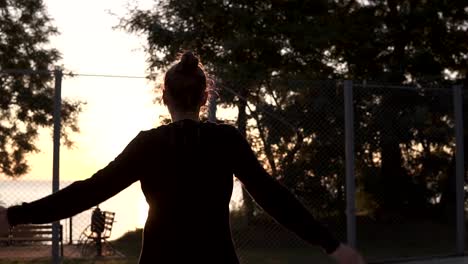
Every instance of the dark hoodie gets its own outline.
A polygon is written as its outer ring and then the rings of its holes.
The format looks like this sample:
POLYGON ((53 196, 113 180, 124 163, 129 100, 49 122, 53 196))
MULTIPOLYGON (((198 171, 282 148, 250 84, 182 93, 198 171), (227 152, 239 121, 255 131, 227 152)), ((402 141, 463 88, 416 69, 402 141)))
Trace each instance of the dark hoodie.
POLYGON ((62 190, 39 200, 8 208, 8 218, 11 225, 32 223, 37 224, 50 222, 70 217, 102 202, 118 193, 136 181, 140 181, 142 190, 149 205, 149 211, 144 230, 140 263, 239 263, 232 241, 229 218, 229 205, 233 188, 233 174, 237 177, 259 205, 277 221, 303 239, 315 245, 321 246, 327 253, 331 253, 339 246, 339 242, 324 226, 317 222, 304 206, 287 189, 268 174, 258 161, 247 141, 234 126, 185 119, 147 131, 140 132, 116 159, 97 172, 90 179, 75 182, 62 190))

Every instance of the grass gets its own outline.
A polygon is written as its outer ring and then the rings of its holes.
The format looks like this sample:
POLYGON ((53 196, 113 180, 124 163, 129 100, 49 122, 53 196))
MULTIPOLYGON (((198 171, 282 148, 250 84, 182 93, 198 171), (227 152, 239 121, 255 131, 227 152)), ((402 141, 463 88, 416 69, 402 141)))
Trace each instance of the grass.
MULTIPOLYGON (((138 259, 134 259, 128 258, 130 259, 120 260, 90 260, 70 259, 66 259, 62 262, 65 264, 134 264, 138 262, 138 259)), ((21 260, 14 261, 0 260, 0 262, 2 264, 48 264, 52 263, 50 259, 39 259, 37 260, 27 260, 29 261, 21 260)))
MULTIPOLYGON (((305 248, 292 248, 288 249, 282 248, 278 248, 274 249, 270 248, 242 248, 237 251, 242 263, 266 264, 291 263, 299 264, 306 263, 324 263, 322 264, 332 263, 326 256, 315 248, 305 246, 305 248)), ((130 232, 126 234, 119 239, 113 242, 113 245, 121 252, 127 256, 131 256, 135 258, 140 254, 140 242, 142 238, 140 230, 134 232, 130 232)), ((124 264, 128 262, 120 262, 124 264)), ((135 262, 129 262, 132 263, 136 263, 136 259, 135 262)))
MULTIPOLYGON (((359 249, 369 261, 399 258, 449 254, 454 252, 455 244, 455 231, 453 225, 439 224, 427 221, 403 221, 392 223, 381 224, 366 220, 359 220, 357 224, 358 242, 359 249)), ((309 246, 281 228, 264 223, 257 226, 233 231, 233 236, 238 248, 238 254, 242 263, 269 264, 289 263, 293 264, 318 263, 332 263, 328 257, 321 252, 318 248, 309 246)), ((121 238, 111 242, 113 246, 128 257, 124 259, 107 259, 97 260, 65 259, 64 264, 89 264, 93 263, 112 264, 118 264, 137 263, 140 250, 142 235, 141 229, 124 234, 121 238)), ((50 263, 50 260, 19 261, 0 261, 0 263, 11 264, 41 264, 50 263)), ((334 228, 331 230, 340 230, 334 228)))

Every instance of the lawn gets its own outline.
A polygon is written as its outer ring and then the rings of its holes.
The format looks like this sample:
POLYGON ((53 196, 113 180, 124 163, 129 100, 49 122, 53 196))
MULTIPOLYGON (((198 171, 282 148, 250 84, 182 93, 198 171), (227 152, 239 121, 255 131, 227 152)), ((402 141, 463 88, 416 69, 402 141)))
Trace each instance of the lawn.
MULTIPOLYGON (((358 222, 358 246, 369 262, 380 260, 413 257, 421 257, 435 255, 446 255, 454 253, 454 244, 455 233, 454 228, 449 225, 444 225, 426 221, 402 221, 395 223, 378 224, 374 222, 358 222)), ((233 230, 233 236, 238 250, 238 254, 243 264, 273 264, 286 263, 290 264, 333 263, 318 248, 309 246, 281 228, 263 224, 242 230, 233 230)), ((120 238, 112 242, 113 246, 127 257, 123 259, 97 259, 93 260, 73 259, 65 259, 64 263, 77 264, 95 263, 112 264, 118 264, 137 263, 141 244, 141 229, 133 232, 129 232, 120 238)), ((40 264, 51 263, 47 260, 21 261, 0 261, 0 263, 11 264, 40 264)))

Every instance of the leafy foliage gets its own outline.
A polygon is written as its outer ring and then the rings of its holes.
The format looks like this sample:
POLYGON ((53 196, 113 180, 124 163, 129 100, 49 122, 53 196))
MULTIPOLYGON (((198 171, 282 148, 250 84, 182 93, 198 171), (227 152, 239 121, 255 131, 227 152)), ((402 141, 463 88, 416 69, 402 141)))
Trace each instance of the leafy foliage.
POLYGON ((430 89, 436 87, 447 88, 456 83, 468 83, 466 68, 468 61, 468 4, 465 0, 445 1, 404 0, 392 1, 371 0, 367 1, 345 0, 311 1, 305 0, 268 1, 222 0, 201 0, 188 2, 168 0, 157 2, 153 10, 132 9, 121 21, 121 27, 131 32, 146 35, 150 69, 162 70, 173 62, 182 49, 194 49, 200 54, 221 88, 221 103, 239 108, 237 125, 241 131, 247 130, 252 144, 273 176, 281 180, 297 194, 309 200, 318 197, 314 207, 320 210, 318 204, 336 208, 344 207, 344 131, 342 83, 301 81, 313 79, 353 79, 359 91, 355 93, 356 129, 356 155, 360 196, 375 201, 359 203, 384 208, 406 208, 408 212, 415 208, 431 207, 431 199, 439 195, 447 197, 450 193, 450 180, 453 176, 453 119, 449 94, 431 94, 430 89), (415 91, 400 90, 385 86, 382 90, 368 88, 383 83, 418 87, 415 91))
MULTIPOLYGON (((0 172, 11 177, 18 177, 28 172, 27 154, 38 151, 35 144, 40 128, 52 126, 53 99, 54 93, 53 81, 54 77, 52 73, 47 73, 60 57, 59 52, 53 48, 47 48, 48 38, 58 33, 56 28, 51 25, 51 20, 48 16, 42 1, 30 0, 0 0, 0 172), (32 70, 40 72, 40 74, 20 74, 1 72, 4 70, 32 70)), ((67 136, 69 131, 78 132, 77 116, 81 109, 81 103, 69 100, 62 100, 62 120, 63 128, 62 135, 67 145, 72 143, 67 136)))

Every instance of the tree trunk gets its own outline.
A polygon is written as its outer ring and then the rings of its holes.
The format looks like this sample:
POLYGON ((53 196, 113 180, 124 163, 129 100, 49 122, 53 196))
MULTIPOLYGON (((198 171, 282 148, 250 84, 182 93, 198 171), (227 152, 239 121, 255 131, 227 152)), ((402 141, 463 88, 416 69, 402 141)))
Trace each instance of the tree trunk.
MULTIPOLYGON (((247 116, 246 112, 247 104, 247 99, 248 93, 246 89, 242 89, 240 93, 241 98, 239 98, 238 107, 238 111, 237 126, 240 133, 246 138, 247 122, 247 116)), ((245 225, 249 225, 253 222, 254 216, 254 210, 255 208, 253 199, 243 186, 242 188, 243 206, 246 221, 245 225)))
POLYGON ((262 141, 265 153, 266 156, 271 169, 271 173, 274 178, 277 178, 278 174, 274 157, 273 152, 271 148, 267 143, 267 140, 265 132, 263 128, 262 127, 261 122, 259 118, 257 113, 253 113, 252 115, 253 117, 256 121, 258 126, 257 125, 259 132, 259 136, 262 141))
POLYGON ((382 118, 380 131, 381 169, 381 191, 381 208, 384 214, 386 213, 395 214, 393 213, 401 214, 408 202, 410 203, 408 194, 411 190, 411 180, 404 167, 402 153, 400 147, 400 136, 398 130, 406 128, 397 127, 400 126, 397 115, 399 108, 396 112, 393 108, 398 107, 398 96, 388 94, 383 98, 382 107, 382 115, 378 118, 382 118))
POLYGON ((445 223, 454 223, 456 214, 456 172, 455 168, 456 164, 456 160, 454 156, 450 163, 449 169, 447 173, 447 177, 444 181, 440 183, 442 187, 442 191, 439 204, 438 203, 439 212, 438 217, 439 215, 441 221, 445 223))
MULTIPOLYGON (((398 141, 392 141, 381 144, 381 173, 383 190, 382 195, 383 200, 382 205, 390 210, 399 210, 405 201, 408 187, 406 184, 405 177, 408 177, 405 172, 404 168, 402 168, 402 156, 398 141)), ((386 136, 384 132, 382 136, 386 136)))
MULTIPOLYGON (((399 105, 399 90, 384 93, 381 107, 382 115, 380 115, 382 125, 380 131, 381 167, 382 201, 381 205, 386 213, 394 214, 395 213, 400 214, 408 198, 408 192, 411 188, 410 184, 411 180, 403 167, 403 159, 400 147, 400 135, 399 130, 402 131, 407 128, 398 127, 402 125, 398 119, 398 113, 403 110, 404 105, 399 105)), ((402 27, 396 1, 389 1, 388 6, 390 11, 386 19, 389 27, 394 31, 393 36, 393 42, 394 48, 393 57, 390 61, 390 70, 387 81, 391 83, 402 83, 405 79, 404 72, 405 48, 409 40, 404 28, 402 27)))

